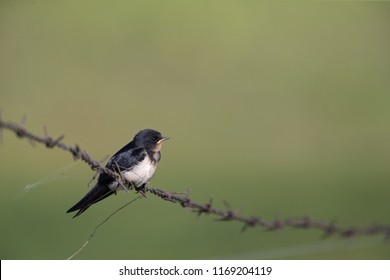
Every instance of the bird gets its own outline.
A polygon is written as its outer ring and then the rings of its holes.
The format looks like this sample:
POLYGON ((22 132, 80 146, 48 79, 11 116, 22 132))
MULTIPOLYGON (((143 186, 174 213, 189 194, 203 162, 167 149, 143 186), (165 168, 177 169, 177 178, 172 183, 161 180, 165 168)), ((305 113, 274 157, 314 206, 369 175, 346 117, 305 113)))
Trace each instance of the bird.
MULTIPOLYGON (((157 165, 161 158, 161 149, 163 142, 170 138, 164 136, 158 131, 151 129, 145 129, 140 131, 135 135, 133 140, 123 147, 112 156, 106 165, 108 169, 121 172, 122 176, 127 180, 127 187, 133 187, 137 190, 142 190, 151 179, 155 173, 157 165)), ((124 190, 124 186, 115 179, 105 173, 101 173, 98 178, 97 183, 88 191, 84 197, 67 211, 67 213, 78 211, 73 217, 74 218, 80 215, 92 205, 106 198, 120 190, 124 190)))

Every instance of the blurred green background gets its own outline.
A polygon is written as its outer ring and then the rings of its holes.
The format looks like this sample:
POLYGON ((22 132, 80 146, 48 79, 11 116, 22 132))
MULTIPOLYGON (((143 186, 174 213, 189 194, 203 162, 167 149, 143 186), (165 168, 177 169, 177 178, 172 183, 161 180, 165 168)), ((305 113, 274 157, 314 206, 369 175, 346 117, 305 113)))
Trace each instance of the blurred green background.
MULTIPOLYGON (((244 215, 257 215, 268 219, 305 216, 336 221, 341 225, 368 226, 374 224, 390 224, 390 5, 386 3, 354 2, 331 2, 188 1, 51 1, 0 1, 0 105, 3 119, 19 122, 27 113, 26 128, 43 135, 44 124, 53 138, 65 133, 64 143, 78 144, 98 160, 114 153, 131 139, 142 128, 155 128, 172 139, 163 146, 161 162, 151 185, 168 191, 190 191, 190 197, 205 204, 212 197, 216 207, 224 208, 224 199, 244 215)), ((323 240, 320 231, 284 230, 268 233, 258 227, 241 233, 241 224, 233 222, 216 222, 214 217, 199 217, 187 210, 149 195, 148 199, 139 200, 118 213, 101 228, 86 248, 76 258, 89 259, 390 259, 390 245, 382 237, 362 237, 345 240, 335 237, 323 240)), ((94 173, 83 163, 74 161, 70 155, 58 150, 50 150, 21 141, 7 131, 3 131, 0 149, 0 258, 5 259, 65 259, 76 251, 88 238, 97 224, 119 207, 136 196, 132 193, 121 193, 98 204, 76 219, 64 212, 87 192, 87 184, 94 173)))

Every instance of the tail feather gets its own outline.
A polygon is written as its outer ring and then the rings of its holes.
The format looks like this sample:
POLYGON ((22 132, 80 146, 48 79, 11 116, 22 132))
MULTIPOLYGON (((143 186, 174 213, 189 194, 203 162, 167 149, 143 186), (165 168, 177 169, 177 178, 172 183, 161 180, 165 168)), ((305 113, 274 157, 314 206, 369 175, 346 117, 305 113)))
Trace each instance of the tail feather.
POLYGON ((77 217, 85 211, 93 204, 106 198, 116 192, 103 185, 96 184, 83 198, 68 210, 67 209, 67 213, 72 212, 79 210, 73 218, 77 217))

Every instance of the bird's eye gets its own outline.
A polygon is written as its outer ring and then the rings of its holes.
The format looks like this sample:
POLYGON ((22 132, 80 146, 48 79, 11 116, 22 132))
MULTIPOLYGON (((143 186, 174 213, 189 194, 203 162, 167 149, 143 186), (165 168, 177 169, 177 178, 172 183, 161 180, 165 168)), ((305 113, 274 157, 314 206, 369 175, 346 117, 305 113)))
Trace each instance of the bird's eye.
POLYGON ((155 142, 159 139, 157 137, 153 137, 152 140, 154 142, 155 142))

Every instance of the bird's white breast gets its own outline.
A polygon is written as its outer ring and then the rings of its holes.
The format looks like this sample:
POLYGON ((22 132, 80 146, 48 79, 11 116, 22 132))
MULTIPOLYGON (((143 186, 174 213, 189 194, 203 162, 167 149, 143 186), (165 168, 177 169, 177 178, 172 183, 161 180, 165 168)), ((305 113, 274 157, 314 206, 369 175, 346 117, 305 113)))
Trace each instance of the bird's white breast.
POLYGON ((123 173, 123 175, 128 181, 132 182, 135 187, 138 187, 147 182, 152 178, 155 172, 156 168, 156 163, 151 161, 149 157, 147 155, 144 160, 130 170, 123 173))

